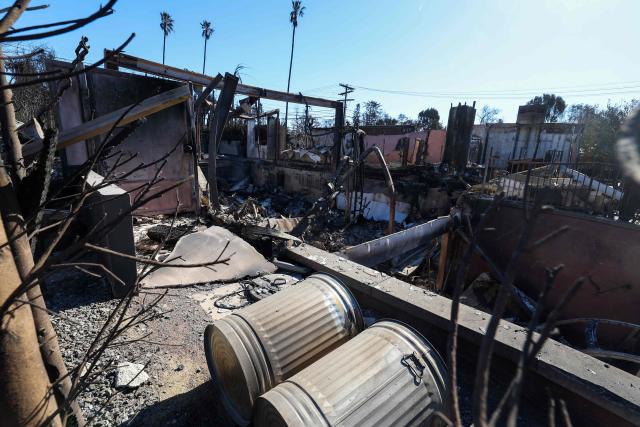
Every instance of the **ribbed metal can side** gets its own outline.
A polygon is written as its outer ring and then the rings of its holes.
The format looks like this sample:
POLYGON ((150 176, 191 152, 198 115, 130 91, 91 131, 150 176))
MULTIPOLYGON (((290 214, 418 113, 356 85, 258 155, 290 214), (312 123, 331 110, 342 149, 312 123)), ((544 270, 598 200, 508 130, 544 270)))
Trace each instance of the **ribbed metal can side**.
POLYGON ((259 396, 359 333, 363 327, 362 315, 357 302, 346 287, 337 280, 325 274, 315 274, 296 285, 219 320, 206 328, 204 340, 207 362, 222 402, 234 422, 242 426, 249 424, 254 403, 259 396))
POLYGON ((295 286, 287 289, 235 313, 246 321, 252 328, 259 340, 269 361, 274 382, 279 383, 305 367, 358 334, 363 328, 362 316, 357 302, 344 285, 330 276, 323 274, 314 274, 295 286))
POLYGON ((254 412, 253 425, 258 426, 281 427, 298 426, 329 427, 330 425, 322 413, 316 406, 315 402, 299 387, 293 383, 286 381, 268 392, 268 401, 261 397, 257 400, 254 412))
POLYGON ((227 412, 238 425, 244 426, 249 424, 255 399, 261 394, 275 386, 269 366, 268 361, 261 348, 260 343, 249 325, 241 318, 232 314, 206 327, 204 337, 205 353, 209 369, 220 399, 227 412))
MULTIPOLYGON (((430 425, 438 419, 432 415, 436 411, 448 412, 448 394, 446 386, 446 368, 440 357, 427 340, 406 325, 396 321, 385 320, 375 324, 351 340, 257 399, 254 414, 254 426, 271 426, 265 421, 281 419, 295 419, 304 413, 307 420, 324 419, 328 425, 335 426, 374 425, 379 426, 419 426, 430 425), (281 397, 287 387, 288 400, 284 403, 281 397), (308 414, 308 408, 316 407, 316 413, 308 414), (260 419, 268 413, 269 418, 260 419)), ((290 423, 289 426, 314 425, 290 423)))

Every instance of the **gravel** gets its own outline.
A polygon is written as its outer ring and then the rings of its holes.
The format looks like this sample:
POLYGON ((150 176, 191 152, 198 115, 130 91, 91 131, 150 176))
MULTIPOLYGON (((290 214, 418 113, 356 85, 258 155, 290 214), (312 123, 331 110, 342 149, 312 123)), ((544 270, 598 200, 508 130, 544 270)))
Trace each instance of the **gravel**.
MULTIPOLYGON (((70 371, 78 366, 118 301, 110 299, 110 287, 101 280, 97 280, 79 271, 70 270, 57 273, 46 281, 45 296, 49 309, 60 314, 51 318, 58 335, 62 354, 70 371)), ((152 353, 144 352, 137 345, 109 347, 92 371, 91 382, 78 398, 79 404, 87 421, 96 417, 94 425, 108 426, 123 424, 142 409, 159 401, 153 389, 147 385, 142 385, 134 389, 119 390, 114 387, 117 366, 129 363, 136 363, 143 367, 153 357, 152 353)))

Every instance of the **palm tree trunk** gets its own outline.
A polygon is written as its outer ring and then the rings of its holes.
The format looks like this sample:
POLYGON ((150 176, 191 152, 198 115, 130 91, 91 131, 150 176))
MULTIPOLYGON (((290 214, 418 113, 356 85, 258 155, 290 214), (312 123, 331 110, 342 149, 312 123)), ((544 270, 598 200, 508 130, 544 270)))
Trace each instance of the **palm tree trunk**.
POLYGON ((165 55, 166 39, 166 34, 164 34, 163 41, 163 56, 162 63, 164 66, 165 62, 165 55))
POLYGON ((203 74, 207 74, 205 72, 206 63, 207 45, 207 40, 205 37, 204 48, 204 52, 203 69, 203 74))
MULTIPOLYGON (((289 92, 290 88, 290 83, 292 68, 292 63, 294 50, 295 38, 296 27, 294 26, 293 25, 292 41, 290 59, 290 64, 288 77, 287 92, 289 92)), ((285 114, 285 127, 288 127, 288 102, 286 103, 285 114)))

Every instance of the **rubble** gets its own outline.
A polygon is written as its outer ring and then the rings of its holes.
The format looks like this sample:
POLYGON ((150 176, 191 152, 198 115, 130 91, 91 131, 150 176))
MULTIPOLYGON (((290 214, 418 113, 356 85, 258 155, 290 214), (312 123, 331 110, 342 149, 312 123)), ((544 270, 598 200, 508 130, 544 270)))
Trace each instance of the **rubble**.
MULTIPOLYGON (((594 419, 603 424, 640 423, 637 372, 640 350, 637 277, 638 240, 636 186, 616 168, 580 161, 582 124, 545 123, 545 110, 538 103, 520 107, 516 124, 475 124, 475 104, 451 104, 447 129, 416 124, 353 127, 345 121, 347 87, 344 102, 245 85, 237 72, 210 76, 128 55, 121 49, 105 52, 105 68, 83 65, 88 40, 83 36, 72 63, 50 59, 47 73, 61 81, 50 88, 56 96, 42 114, 55 115, 55 124, 46 124, 40 115, 16 124, 9 89, 4 94, 2 161, 10 165, 3 174, 0 232, 21 233, 0 256, 14 273, 16 286, 28 297, 41 285, 48 307, 32 306, 50 314, 70 376, 80 387, 77 402, 89 421, 102 425, 231 425, 212 387, 225 381, 208 375, 202 345, 206 325, 232 324, 256 307, 265 307, 276 325, 286 340, 254 339, 255 349, 274 344, 283 355, 323 329, 314 310, 327 307, 302 297, 299 283, 326 272, 355 309, 361 304, 365 318, 338 313, 346 328, 370 326, 382 317, 401 319, 433 341, 433 352, 449 353, 450 368, 457 372, 463 423, 477 423, 471 408, 497 405, 506 383, 518 403, 522 393, 537 401, 523 403, 524 425, 537 424, 536 407, 545 390, 563 391, 558 406, 568 403, 578 422, 594 419), (309 107, 328 109, 334 124, 320 130, 309 116, 309 107), (288 129, 288 103, 305 106, 304 126, 288 129), (287 104, 283 119, 278 108, 262 112, 261 99, 287 104), (469 389, 489 391, 488 378, 499 384, 488 397, 469 389), (286 316, 286 309, 308 316, 300 323, 286 316), (536 379, 523 391, 525 373, 536 379), (489 348, 501 359, 492 365, 489 348)), ((417 387, 425 367, 415 353, 379 358, 399 358, 417 387)), ((294 358, 302 370, 308 351, 321 353, 317 340, 294 358)), ((38 341, 32 333, 33 353, 45 366, 48 350, 38 357, 38 341)), ((445 389, 450 379, 442 362, 437 376, 445 389)), ((56 384, 56 375, 43 369, 42 384, 56 384)), ((62 397, 48 393, 49 401, 65 409, 62 397)), ((326 345, 335 346, 346 336, 339 331, 326 345)), ((21 306, 27 314, 40 334, 33 309, 21 306)), ((328 309, 325 318, 331 327, 336 310, 328 309)), ((3 301, 5 310, 19 301, 3 301)), ((336 404, 349 406, 337 395, 336 404)))
POLYGON ((127 362, 124 362, 117 365, 115 369, 114 382, 114 387, 117 389, 135 389, 141 386, 149 380, 149 375, 144 370, 145 365, 127 362))

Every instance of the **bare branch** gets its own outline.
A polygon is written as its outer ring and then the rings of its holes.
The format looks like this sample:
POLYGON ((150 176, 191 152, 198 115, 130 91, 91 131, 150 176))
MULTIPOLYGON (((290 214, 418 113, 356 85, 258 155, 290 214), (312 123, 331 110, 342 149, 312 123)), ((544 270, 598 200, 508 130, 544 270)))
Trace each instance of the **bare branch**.
POLYGON ((2 31, 2 22, 0 22, 0 32, 4 33, 0 38, 0 42, 14 42, 41 39, 58 35, 73 31, 86 25, 96 20, 109 15, 113 13, 113 7, 118 0, 110 0, 105 6, 101 6, 98 11, 87 17, 78 19, 28 27, 7 31, 8 27, 2 31), (12 34, 44 28, 48 28, 62 25, 67 25, 66 27, 59 29, 41 33, 18 36, 11 36, 12 34))
POLYGON ((69 72, 62 75, 38 79, 4 85, 0 87, 0 90, 11 89, 50 82, 69 78, 77 75, 86 73, 100 66, 106 62, 112 57, 123 51, 124 49, 131 41, 135 37, 135 33, 132 33, 124 43, 104 58, 80 70, 69 72))

